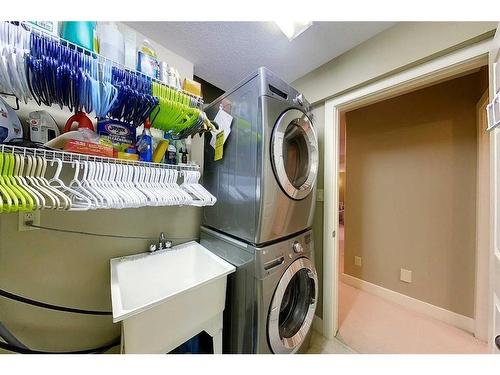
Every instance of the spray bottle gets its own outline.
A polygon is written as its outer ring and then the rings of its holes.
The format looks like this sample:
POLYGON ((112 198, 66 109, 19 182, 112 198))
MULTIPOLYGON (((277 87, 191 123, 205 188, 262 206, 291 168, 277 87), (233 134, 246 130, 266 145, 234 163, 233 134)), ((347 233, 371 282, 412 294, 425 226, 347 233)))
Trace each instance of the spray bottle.
POLYGON ((142 161, 151 162, 153 153, 152 148, 152 137, 150 127, 151 129, 151 123, 149 119, 144 120, 144 129, 142 134, 138 138, 136 146, 137 146, 137 150, 139 154, 139 160, 142 161))

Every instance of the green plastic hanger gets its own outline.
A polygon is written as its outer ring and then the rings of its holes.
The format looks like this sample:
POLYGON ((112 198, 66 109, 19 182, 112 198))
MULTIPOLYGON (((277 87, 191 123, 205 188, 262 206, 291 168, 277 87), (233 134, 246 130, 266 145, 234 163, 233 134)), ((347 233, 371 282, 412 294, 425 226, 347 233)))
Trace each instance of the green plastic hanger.
POLYGON ((5 158, 9 161, 8 165, 7 176, 10 182, 10 185, 21 194, 22 197, 24 197, 24 204, 21 205, 19 209, 21 211, 33 211, 34 207, 34 200, 30 193, 26 189, 20 185, 18 183, 14 176, 15 159, 14 154, 10 153, 5 155, 5 158))
POLYGON ((6 212, 17 212, 17 200, 15 195, 6 184, 2 175, 3 166, 4 162, 4 153, 0 153, 0 191, 4 199, 2 203, 3 211, 6 212))
POLYGON ((13 200, 17 203, 17 211, 27 211, 26 199, 22 192, 18 189, 17 184, 13 185, 10 179, 11 174, 10 171, 10 165, 12 164, 10 158, 10 154, 4 153, 4 162, 2 170, 2 175, 5 183, 10 189, 14 194, 13 200))

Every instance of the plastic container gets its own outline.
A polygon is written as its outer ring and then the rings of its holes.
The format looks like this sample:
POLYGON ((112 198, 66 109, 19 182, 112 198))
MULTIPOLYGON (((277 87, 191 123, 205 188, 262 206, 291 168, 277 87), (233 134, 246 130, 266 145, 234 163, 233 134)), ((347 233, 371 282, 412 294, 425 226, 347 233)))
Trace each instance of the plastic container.
POLYGON ((164 83, 168 85, 169 83, 169 64, 163 61, 161 62, 160 63, 160 77, 159 79, 164 83))
POLYGON ((137 70, 151 77, 158 79, 160 78, 160 65, 156 53, 151 44, 148 40, 144 40, 138 51, 137 56, 137 70))
POLYGON ((169 142, 165 140, 161 140, 158 144, 153 154, 153 162, 158 163, 160 163, 163 159, 168 148, 169 142))
POLYGON ((172 139, 166 138, 170 141, 169 142, 167 150, 165 157, 165 163, 174 165, 177 164, 177 150, 174 144, 174 141, 170 140, 172 139))
POLYGON ((187 78, 185 78, 183 84, 183 89, 188 92, 196 96, 200 96, 201 98, 201 85, 200 83, 187 78))
POLYGON ((136 35, 133 31, 125 30, 123 34, 124 38, 124 51, 125 59, 124 64, 127 68, 132 69, 136 69, 137 65, 137 56, 136 35))
POLYGON ((96 22, 94 21, 65 21, 61 23, 60 36, 68 41, 84 48, 91 51, 94 51, 94 33, 96 22))
POLYGON ((139 160, 142 161, 151 162, 153 157, 152 142, 152 137, 150 129, 151 125, 150 121, 146 120, 144 123, 144 128, 143 132, 140 136, 137 141, 137 150, 139 154, 139 160))
POLYGON ((137 70, 146 75, 156 79, 160 79, 160 68, 158 60, 154 57, 146 54, 139 50, 137 57, 137 70))
POLYGON ((142 44, 139 49, 139 51, 140 51, 147 55, 157 58, 157 54, 151 43, 146 39, 144 39, 142 44))
POLYGON ((99 53, 110 60, 115 61, 121 64, 125 64, 125 46, 124 37, 117 27, 115 23, 111 22, 112 23, 99 24, 98 27, 99 49, 99 53))

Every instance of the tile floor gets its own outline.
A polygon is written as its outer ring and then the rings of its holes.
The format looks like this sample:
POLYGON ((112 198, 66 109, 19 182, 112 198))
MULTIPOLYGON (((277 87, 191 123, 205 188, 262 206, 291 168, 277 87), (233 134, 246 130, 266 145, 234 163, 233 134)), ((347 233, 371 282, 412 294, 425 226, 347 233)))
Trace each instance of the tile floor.
POLYGON ((338 339, 328 340, 319 333, 313 330, 312 333, 310 346, 306 354, 355 354, 355 352, 338 339))

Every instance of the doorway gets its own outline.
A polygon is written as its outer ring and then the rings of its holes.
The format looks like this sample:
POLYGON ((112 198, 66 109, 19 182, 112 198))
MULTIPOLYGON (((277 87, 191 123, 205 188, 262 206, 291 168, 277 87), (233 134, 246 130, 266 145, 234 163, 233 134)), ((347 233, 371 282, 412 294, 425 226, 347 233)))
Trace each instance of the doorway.
POLYGON ((427 87, 340 114, 339 203, 339 337, 355 350, 368 353, 479 353, 487 351, 487 347, 465 331, 475 331, 476 223, 489 214, 484 208, 477 212, 480 186, 488 186, 489 168, 479 156, 490 152, 479 139, 487 124, 478 122, 477 105, 487 90, 488 75, 484 66, 427 87))

